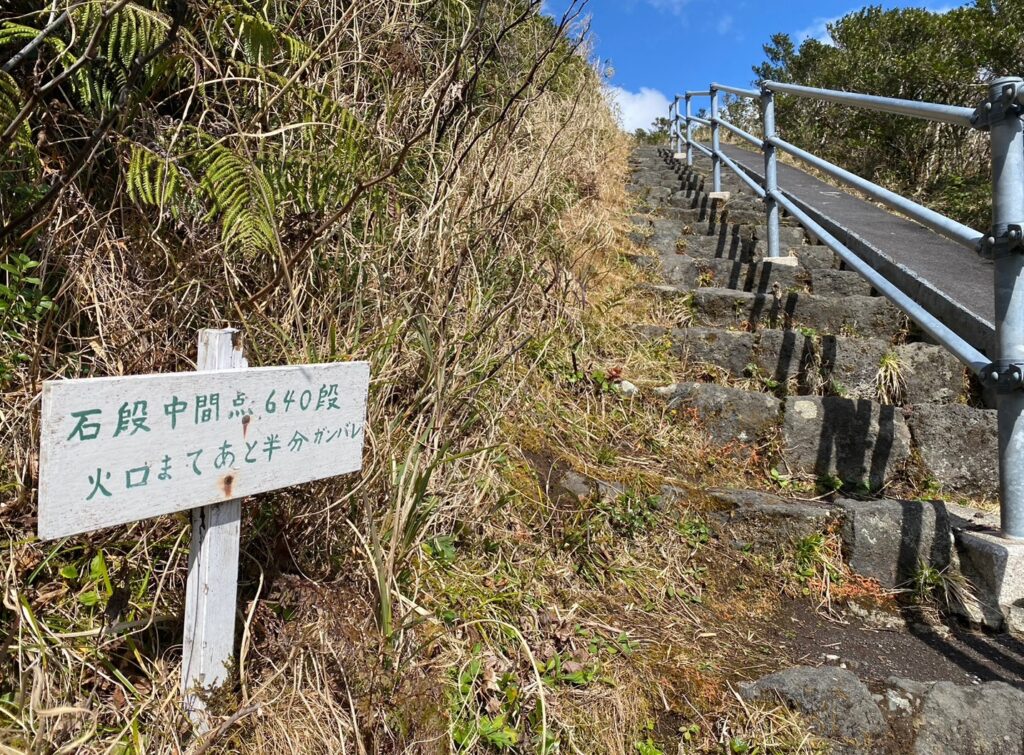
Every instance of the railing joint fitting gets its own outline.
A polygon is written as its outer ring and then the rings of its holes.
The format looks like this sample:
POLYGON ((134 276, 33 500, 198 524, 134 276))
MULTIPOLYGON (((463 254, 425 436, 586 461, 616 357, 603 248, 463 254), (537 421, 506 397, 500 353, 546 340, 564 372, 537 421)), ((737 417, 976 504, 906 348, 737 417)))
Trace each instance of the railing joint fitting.
POLYGON ((987 131, 995 124, 1009 118, 1021 118, 1024 114, 1024 86, 1017 82, 1007 82, 1001 89, 999 93, 977 107, 970 119, 972 127, 978 130, 987 131))
POLYGON ((982 381, 989 387, 1005 391, 1024 389, 1024 366, 1012 363, 1002 370, 995 364, 991 364, 982 371, 982 381))
POLYGON ((993 232, 982 240, 979 252, 982 256, 988 259, 996 259, 1005 257, 1011 254, 1024 254, 1024 223, 1018 224, 1008 224, 1004 232, 1000 233, 993 232))

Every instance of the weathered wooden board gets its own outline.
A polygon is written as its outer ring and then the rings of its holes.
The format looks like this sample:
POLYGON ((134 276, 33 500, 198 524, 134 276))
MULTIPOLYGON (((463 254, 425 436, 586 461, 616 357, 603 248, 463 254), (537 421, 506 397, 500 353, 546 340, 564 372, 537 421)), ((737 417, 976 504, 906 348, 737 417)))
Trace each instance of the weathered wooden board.
POLYGON ((38 530, 40 539, 50 539, 192 508, 358 470, 361 464, 369 375, 367 362, 339 363, 45 382, 43 387, 38 530))

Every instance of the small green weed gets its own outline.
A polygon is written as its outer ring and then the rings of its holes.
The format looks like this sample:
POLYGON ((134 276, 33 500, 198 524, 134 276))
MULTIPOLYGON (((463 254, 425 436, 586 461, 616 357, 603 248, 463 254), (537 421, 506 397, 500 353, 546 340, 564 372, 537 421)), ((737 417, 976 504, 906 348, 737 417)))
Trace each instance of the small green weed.
POLYGON ((638 755, 665 755, 664 751, 657 746, 649 736, 645 740, 634 743, 634 748, 638 755))
POLYGON ((425 553, 436 562, 444 566, 452 564, 456 559, 457 554, 456 551, 455 538, 450 535, 443 535, 434 537, 426 541, 423 546, 425 553))
POLYGON ((819 338, 819 332, 815 328, 807 326, 802 326, 797 328, 797 331, 806 338, 815 339, 819 338))
POLYGON ((711 537, 711 530, 708 524, 702 519, 698 517, 694 517, 680 522, 677 526, 677 530, 686 540, 691 547, 696 549, 710 541, 711 537))
POLYGON ((796 568, 796 577, 800 582, 805 583, 822 576, 827 576, 830 581, 834 583, 841 581, 842 576, 839 570, 828 556, 826 549, 826 536, 821 533, 814 533, 797 540, 794 557, 796 568))
POLYGON ((627 491, 611 502, 603 502, 598 505, 599 510, 605 515, 609 524, 616 533, 626 538, 631 539, 650 530, 657 521, 660 515, 662 506, 660 496, 654 495, 645 496, 632 491, 627 491))
POLYGON ((452 737, 459 752, 475 752, 481 747, 501 752, 513 750, 519 742, 520 732, 510 721, 519 711, 520 690, 515 678, 509 673, 499 676, 491 663, 485 663, 480 654, 482 649, 478 645, 474 650, 474 656, 458 673, 455 690, 450 694, 449 705, 452 717, 452 737), (481 698, 487 698, 482 706, 481 698), (487 713, 480 711, 483 706, 487 713))

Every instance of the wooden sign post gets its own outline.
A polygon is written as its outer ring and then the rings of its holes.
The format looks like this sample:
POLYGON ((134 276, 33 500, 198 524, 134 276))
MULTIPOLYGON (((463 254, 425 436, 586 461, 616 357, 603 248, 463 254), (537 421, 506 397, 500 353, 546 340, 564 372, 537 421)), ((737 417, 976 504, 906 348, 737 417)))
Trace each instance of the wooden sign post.
POLYGON ((248 369, 237 330, 202 330, 196 372, 44 382, 42 401, 38 533, 45 541, 191 508, 193 527, 186 594, 182 684, 187 709, 197 718, 202 708, 194 690, 216 686, 224 680, 233 654, 242 497, 360 470, 370 369, 365 361, 248 369))
MULTIPOLYGON (((241 500, 236 498, 193 509, 183 635, 181 686, 186 711, 195 719, 204 705, 194 691, 219 686, 228 675, 227 665, 233 656, 240 535, 241 500)), ((243 369, 247 367, 238 331, 231 329, 215 330, 207 329, 200 332, 197 359, 197 371, 214 371, 222 369, 243 369)))

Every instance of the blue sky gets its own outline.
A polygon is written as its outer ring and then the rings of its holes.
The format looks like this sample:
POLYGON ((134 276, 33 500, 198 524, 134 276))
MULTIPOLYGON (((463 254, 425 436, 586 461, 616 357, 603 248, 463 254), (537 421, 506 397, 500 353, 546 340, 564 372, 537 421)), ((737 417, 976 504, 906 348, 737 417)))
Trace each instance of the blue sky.
MULTIPOLYGON (((776 32, 787 32, 797 41, 810 37, 827 39, 826 23, 871 3, 887 8, 922 7, 941 12, 966 3, 951 0, 872 0, 860 3, 855 0, 592 0, 587 4, 596 45, 595 54, 614 69, 613 94, 620 105, 626 130, 648 126, 656 115, 665 115, 673 95, 685 89, 704 89, 711 81, 747 87, 754 78, 750 67, 763 61, 762 45, 776 32)), ((553 13, 566 4, 564 0, 545 0, 545 11, 553 13)))

